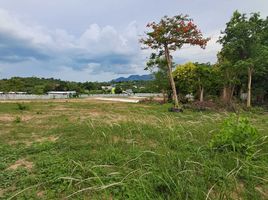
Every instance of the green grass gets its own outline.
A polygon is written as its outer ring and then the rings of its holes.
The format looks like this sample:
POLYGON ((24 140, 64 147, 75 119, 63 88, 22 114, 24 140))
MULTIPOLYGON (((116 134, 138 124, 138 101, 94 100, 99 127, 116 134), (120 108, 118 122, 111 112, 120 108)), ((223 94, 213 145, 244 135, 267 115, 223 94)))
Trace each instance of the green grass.
MULTIPOLYGON (((209 148, 209 141, 218 131, 222 122, 231 113, 223 112, 195 112, 187 110, 182 113, 171 113, 167 111, 170 105, 150 105, 123 103, 99 102, 95 101, 61 102, 49 101, 51 102, 40 102, 22 103, 27 109, 19 109, 17 103, 0 103, 0 199, 98 199, 251 199, 268 199, 268 144, 263 144, 252 160, 235 152, 220 152, 209 148)), ((249 112, 240 114, 247 116, 263 137, 268 135, 268 113, 249 112)))

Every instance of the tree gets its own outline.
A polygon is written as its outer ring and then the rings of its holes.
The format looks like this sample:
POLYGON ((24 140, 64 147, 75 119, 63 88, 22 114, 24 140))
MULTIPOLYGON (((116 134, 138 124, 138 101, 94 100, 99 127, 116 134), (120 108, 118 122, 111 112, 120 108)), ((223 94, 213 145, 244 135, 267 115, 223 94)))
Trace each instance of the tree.
POLYGON ((253 73, 258 71, 262 71, 267 65, 263 64, 267 62, 268 53, 267 36, 267 19, 265 20, 261 19, 259 14, 255 13, 251 14, 249 18, 244 14, 242 14, 237 11, 235 11, 230 21, 226 25, 226 29, 222 32, 223 36, 218 40, 223 46, 221 51, 221 55, 229 61, 234 68, 240 69, 240 72, 246 69, 248 78, 247 89, 247 107, 251 106, 252 81, 253 73))
POLYGON ((197 63, 193 63, 189 62, 182 65, 178 65, 173 73, 176 82, 180 92, 184 93, 182 94, 187 94, 192 93, 197 91, 197 92, 199 96, 199 101, 203 103, 204 97, 204 93, 205 89, 209 88, 212 83, 212 79, 214 74, 212 74, 212 68, 209 63, 203 63, 205 64, 197 63))
POLYGON ((202 102, 203 102, 204 98, 204 93, 206 89, 210 87, 213 81, 212 80, 214 75, 212 69, 211 65, 208 63, 202 63, 204 64, 198 63, 194 63, 195 67, 196 65, 196 70, 197 84, 199 92, 199 101, 202 102))
POLYGON ((204 49, 209 39, 203 37, 202 33, 197 29, 197 27, 190 18, 186 15, 181 14, 170 18, 166 16, 161 19, 159 23, 153 22, 148 24, 147 27, 151 29, 150 31, 146 32, 146 37, 139 41, 147 47, 158 51, 165 56, 167 63, 167 72, 170 82, 173 94, 174 104, 174 108, 177 109, 180 107, 179 104, 175 84, 172 74, 172 64, 171 51, 175 51, 181 48, 186 44, 193 45, 198 45, 204 49))
POLYGON ((121 94, 122 92, 122 88, 120 86, 116 85, 115 90, 114 89, 115 94, 121 94))
POLYGON ((239 82, 240 84, 239 74, 240 72, 238 68, 230 61, 225 57, 223 55, 222 51, 218 53, 218 62, 215 66, 218 76, 221 81, 220 83, 219 83, 222 88, 222 99, 225 103, 230 104, 233 97, 235 87, 239 82))
POLYGON ((154 77, 154 78, 153 82, 159 92, 160 90, 163 95, 164 101, 165 102, 170 100, 172 100, 171 95, 171 85, 168 77, 166 72, 167 66, 167 60, 163 56, 152 53, 149 60, 146 64, 147 64, 147 68, 146 66, 145 70, 149 70, 153 73, 154 77), (157 71, 152 70, 156 67, 157 67, 157 71))
POLYGON ((177 65, 177 66, 173 73, 174 78, 178 89, 180 93, 185 94, 183 95, 195 92, 197 84, 196 67, 193 63, 189 62, 181 65, 177 65))

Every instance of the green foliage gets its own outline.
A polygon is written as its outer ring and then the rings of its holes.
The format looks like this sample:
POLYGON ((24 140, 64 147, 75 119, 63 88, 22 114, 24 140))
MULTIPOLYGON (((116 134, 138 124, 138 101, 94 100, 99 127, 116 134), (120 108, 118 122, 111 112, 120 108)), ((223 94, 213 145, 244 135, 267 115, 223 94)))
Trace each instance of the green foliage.
POLYGON ((209 63, 193 63, 189 62, 184 64, 178 65, 177 66, 173 73, 177 88, 181 94, 185 95, 188 94, 192 93, 196 96, 201 96, 201 90, 207 94, 216 95, 218 90, 219 90, 219 78, 216 66, 209 63))
POLYGON ((22 111, 27 110, 29 110, 29 106, 26 105, 21 103, 17 103, 17 109, 22 111))
POLYGON ((102 90, 101 86, 107 86, 113 84, 119 85, 123 90, 130 89, 135 90, 135 93, 160 92, 155 86, 152 81, 131 81, 119 83, 109 82, 83 82, 85 83, 77 82, 64 81, 60 80, 51 78, 49 79, 32 77, 24 78, 18 77, 14 77, 10 79, 4 79, 0 80, 0 92, 8 92, 12 91, 15 92, 26 92, 29 94, 44 94, 50 91, 75 91, 79 94, 95 94, 110 93, 110 92, 102 90))
MULTIPOLYGON (((148 61, 145 70, 149 70, 153 73, 154 77, 153 84, 156 88, 157 92, 161 92, 165 97, 168 96, 168 98, 171 102, 171 92, 172 94, 170 82, 167 71, 167 60, 160 54, 158 55, 154 53, 152 53, 149 60, 148 61), (157 70, 153 69, 156 68, 157 70)), ((173 65, 175 65, 174 62, 173 65)))
POLYGON ((122 88, 121 87, 117 85, 115 88, 115 92, 114 90, 115 94, 121 94, 122 92, 122 88))
POLYGON ((218 61, 222 72, 222 76, 223 84, 229 88, 240 87, 241 89, 250 93, 248 97, 248 105, 250 107, 251 91, 253 89, 253 94, 255 89, 261 92, 260 88, 262 88, 262 96, 266 95, 265 94, 265 84, 260 84, 260 80, 263 75, 268 73, 268 46, 267 42, 268 22, 268 18, 262 19, 259 13, 251 13, 249 16, 235 11, 230 21, 226 25, 226 29, 222 32, 222 36, 219 40, 223 47, 218 56, 218 61), (251 77, 253 80, 252 88, 251 90, 251 77), (245 87, 246 84, 248 88, 245 87))
POLYGON ((196 68, 197 68, 193 63, 189 62, 181 65, 177 65, 176 69, 174 70, 173 75, 175 79, 176 85, 177 83, 177 88, 179 89, 180 93, 184 94, 193 93, 196 89, 197 83, 197 79, 196 68))
POLYGON ((225 120, 222 125, 222 127, 218 133, 213 138, 210 143, 211 147, 220 150, 225 150, 238 152, 246 155, 250 155, 251 156, 256 150, 256 146, 255 144, 256 140, 259 136, 257 129, 253 126, 252 126, 247 118, 241 117, 234 115, 225 120))
MULTIPOLYGON (((1 129, 0 152, 0 186, 2 194, 1 199, 65 199, 70 195, 69 199, 142 199, 187 199, 191 200, 202 199, 232 199, 237 196, 247 200, 266 198, 256 187, 266 192, 268 175, 267 162, 267 145, 261 147, 262 151, 258 151, 254 156, 255 159, 248 159, 239 152, 227 151, 213 151, 207 147, 207 143, 211 138, 211 132, 215 131, 226 116, 226 112, 193 112, 185 109, 184 113, 171 113, 167 111, 171 104, 155 104, 106 103, 94 101, 78 101, 72 102, 38 102, 24 103, 32 108, 26 112, 20 112, 14 103, 5 103, 0 108, 0 125, 1 129), (25 121, 18 123, 5 119, 1 116, 17 117, 33 116, 30 121, 25 121), (7 169, 18 162, 25 161, 16 169, 7 169), (26 167, 27 162, 32 163, 32 169, 26 167), (243 184, 238 194, 236 186, 243 184), (42 115, 36 113, 41 111, 42 115)), ((244 113, 258 129, 261 135, 267 136, 268 131, 267 114, 244 113)))
POLYGON ((18 116, 17 116, 14 121, 16 123, 20 123, 21 122, 21 118, 18 116))
POLYGON ((186 44, 199 46, 204 49, 210 38, 203 38, 201 31, 197 29, 197 26, 192 22, 194 21, 187 16, 189 15, 184 15, 180 14, 172 17, 165 16, 161 19, 159 23, 154 22, 148 23, 147 27, 151 29, 146 33, 146 37, 143 38, 139 41, 147 47, 158 51, 159 53, 158 58, 162 55, 166 56, 164 60, 167 64, 166 70, 172 90, 172 93, 174 102, 174 106, 177 110, 181 107, 179 104, 177 92, 174 80, 172 73, 172 62, 171 51, 175 51, 182 48, 186 44))

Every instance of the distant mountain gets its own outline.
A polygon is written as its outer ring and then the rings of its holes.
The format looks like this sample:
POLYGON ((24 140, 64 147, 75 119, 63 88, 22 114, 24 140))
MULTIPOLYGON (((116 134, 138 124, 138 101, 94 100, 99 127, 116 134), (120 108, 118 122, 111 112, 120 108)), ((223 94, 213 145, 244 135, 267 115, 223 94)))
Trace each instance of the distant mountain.
POLYGON ((153 78, 154 78, 152 74, 148 74, 150 75, 130 75, 130 76, 126 78, 127 77, 120 77, 116 79, 112 80, 112 81, 116 82, 120 82, 135 81, 146 81, 153 80, 153 78))

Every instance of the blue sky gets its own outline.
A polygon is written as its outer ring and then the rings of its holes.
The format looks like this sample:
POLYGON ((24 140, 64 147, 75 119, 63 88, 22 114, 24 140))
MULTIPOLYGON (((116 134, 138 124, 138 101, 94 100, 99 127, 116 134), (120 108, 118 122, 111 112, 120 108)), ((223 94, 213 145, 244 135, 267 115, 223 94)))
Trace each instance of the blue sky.
POLYGON ((260 12, 263 17, 268 16, 268 0, 165 0, 100 0, 96 1, 90 0, 8 0, 0 0, 0 78, 7 78, 15 76, 30 76, 59 78, 64 80, 85 81, 106 81, 121 76, 127 76, 131 74, 144 74, 149 73, 143 70, 148 56, 150 52, 141 50, 138 40, 144 33, 146 24, 151 21, 157 21, 164 15, 172 16, 181 13, 190 15, 206 37, 212 37, 205 50, 195 47, 185 47, 173 55, 176 62, 180 64, 188 61, 215 62, 217 52, 221 47, 216 42, 226 23, 230 18, 234 10, 247 13, 260 12))

